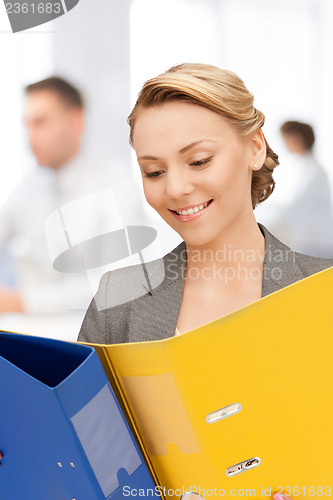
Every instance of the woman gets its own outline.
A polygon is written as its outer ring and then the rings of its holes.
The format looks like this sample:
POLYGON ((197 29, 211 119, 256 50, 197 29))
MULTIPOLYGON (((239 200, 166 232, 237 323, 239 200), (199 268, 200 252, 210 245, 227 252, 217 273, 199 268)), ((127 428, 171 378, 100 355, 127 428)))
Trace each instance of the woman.
POLYGON ((292 251, 256 222, 253 211, 256 205, 269 197, 274 187, 272 172, 278 164, 278 158, 268 145, 263 133, 264 115, 253 106, 253 97, 236 74, 211 66, 199 64, 182 64, 145 83, 129 119, 131 143, 135 149, 140 167, 146 199, 168 224, 180 234, 184 241, 164 258, 142 266, 134 266, 108 273, 102 277, 99 289, 86 314, 79 336, 80 341, 98 343, 116 343, 162 339, 186 332, 232 312, 268 294, 333 265, 333 260, 306 256, 292 251))
MULTIPOLYGON (((102 276, 99 289, 86 314, 79 336, 80 341, 98 343, 117 343, 163 339, 185 332, 218 318, 299 280, 333 265, 333 260, 310 257, 294 252, 280 242, 264 227, 256 223, 253 211, 256 205, 269 197, 274 187, 272 173, 278 162, 278 157, 269 147, 261 129, 264 123, 264 115, 253 106, 253 98, 239 78, 232 73, 212 66, 197 64, 182 64, 145 83, 128 121, 130 126, 130 141, 136 152, 141 171, 146 199, 168 224, 180 234, 184 241, 164 258, 150 263, 113 271, 102 276)), ((273 497, 278 500, 289 498, 281 493, 273 497)))

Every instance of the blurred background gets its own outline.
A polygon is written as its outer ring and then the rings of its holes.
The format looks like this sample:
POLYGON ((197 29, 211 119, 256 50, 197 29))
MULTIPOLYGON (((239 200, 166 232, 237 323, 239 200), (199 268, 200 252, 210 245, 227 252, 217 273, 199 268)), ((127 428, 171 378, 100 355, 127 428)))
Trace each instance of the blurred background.
MULTIPOLYGON (((239 75, 255 96, 255 104, 266 116, 264 132, 271 147, 279 154, 281 163, 288 162, 289 154, 280 133, 280 125, 287 120, 297 120, 308 123, 314 128, 316 137, 313 154, 327 175, 329 185, 333 188, 333 167, 331 155, 333 101, 331 97, 333 85, 333 2, 328 0, 206 0, 80 0, 75 8, 62 17, 33 29, 12 34, 4 5, 0 4, 0 47, 2 74, 0 86, 0 135, 1 139, 0 160, 0 210, 19 182, 38 168, 35 158, 30 151, 26 130, 22 119, 24 108, 24 86, 54 74, 67 79, 82 91, 86 104, 86 122, 83 140, 84 149, 108 162, 125 179, 131 177, 135 183, 143 206, 142 224, 150 223, 158 230, 159 244, 156 254, 165 254, 181 240, 144 204, 138 167, 128 142, 127 117, 143 82, 177 63, 188 62, 210 63, 230 70, 239 75)), ((100 269, 90 280, 91 295, 95 292, 99 277, 104 269, 100 269)), ((82 313, 69 327, 75 340, 82 313)), ((25 323, 15 323, 16 330, 28 329, 25 323)))

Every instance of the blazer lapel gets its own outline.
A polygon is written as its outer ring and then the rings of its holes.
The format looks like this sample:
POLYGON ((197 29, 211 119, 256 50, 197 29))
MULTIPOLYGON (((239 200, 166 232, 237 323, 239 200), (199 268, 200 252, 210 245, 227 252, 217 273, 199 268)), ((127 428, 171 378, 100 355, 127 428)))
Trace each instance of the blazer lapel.
POLYGON ((265 238, 265 250, 263 274, 262 289, 262 297, 279 290, 305 277, 298 264, 296 258, 296 253, 287 246, 282 243, 276 238, 262 225, 258 224, 259 227, 265 238))
POLYGON ((128 322, 128 342, 134 342, 156 340, 160 340, 171 337, 174 335, 179 313, 183 293, 184 281, 184 277, 186 266, 186 246, 184 241, 163 258, 165 277, 161 284, 154 289, 150 289, 148 293, 132 302, 129 313, 128 322))

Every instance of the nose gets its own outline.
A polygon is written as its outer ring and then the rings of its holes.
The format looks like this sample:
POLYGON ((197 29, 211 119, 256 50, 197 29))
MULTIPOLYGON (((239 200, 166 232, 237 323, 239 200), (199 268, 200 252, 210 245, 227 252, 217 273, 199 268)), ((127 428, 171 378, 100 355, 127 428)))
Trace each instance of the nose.
POLYGON ((166 189, 167 195, 171 198, 180 198, 185 195, 189 194, 193 191, 194 187, 190 176, 190 172, 185 169, 187 168, 180 166, 172 166, 167 170, 166 189))

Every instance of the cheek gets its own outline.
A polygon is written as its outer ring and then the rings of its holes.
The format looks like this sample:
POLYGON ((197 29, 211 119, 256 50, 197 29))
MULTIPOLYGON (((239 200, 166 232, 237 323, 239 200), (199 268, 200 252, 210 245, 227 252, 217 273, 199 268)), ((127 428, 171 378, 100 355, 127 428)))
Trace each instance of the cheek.
POLYGON ((153 208, 157 210, 163 203, 163 189, 161 183, 157 181, 158 182, 150 181, 152 180, 143 179, 143 188, 145 197, 149 205, 153 207, 153 208))
POLYGON ((45 130, 50 140, 56 141, 59 143, 68 140, 72 132, 70 126, 69 128, 68 123, 61 122, 60 120, 53 120, 48 123, 48 127, 45 130))
POLYGON ((43 146, 49 149, 53 149, 58 146, 58 142, 57 137, 54 133, 54 131, 49 127, 44 127, 40 132, 37 137, 37 139, 41 146, 43 146))
POLYGON ((236 154, 234 157, 230 157, 227 161, 223 161, 223 163, 219 164, 217 169, 214 169, 214 176, 209 180, 209 184, 214 191, 219 193, 223 202, 230 206, 233 204, 237 204, 242 200, 247 199, 247 196, 250 191, 251 177, 247 164, 243 158, 238 158, 236 154))
POLYGON ((234 191, 239 186, 246 181, 247 174, 247 170, 235 160, 231 159, 230 161, 224 161, 217 165, 214 171, 209 172, 209 184, 216 189, 222 190, 226 193, 230 191, 234 191))

